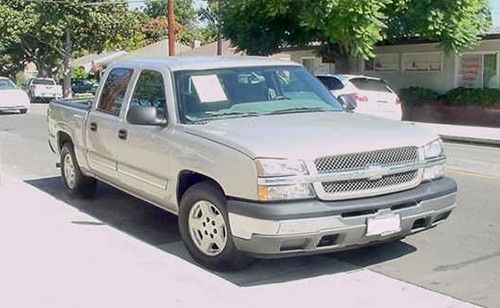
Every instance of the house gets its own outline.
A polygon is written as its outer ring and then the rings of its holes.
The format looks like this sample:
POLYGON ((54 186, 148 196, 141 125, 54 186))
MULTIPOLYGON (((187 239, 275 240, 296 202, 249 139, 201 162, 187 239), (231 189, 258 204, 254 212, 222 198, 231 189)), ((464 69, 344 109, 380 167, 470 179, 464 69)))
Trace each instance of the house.
MULTIPOLYGON (((412 86, 424 87, 442 93, 459 86, 472 87, 500 87, 500 31, 495 33, 489 33, 482 35, 478 45, 472 48, 463 50, 457 53, 446 53, 438 42, 415 38, 390 44, 377 46, 375 51, 376 57, 370 60, 356 59, 354 74, 361 74, 378 77, 384 79, 395 89, 404 88, 412 86)), ((292 60, 301 63, 314 73, 335 73, 335 65, 330 61, 326 61, 317 55, 317 47, 305 48, 291 48, 286 50, 291 56, 292 60)))

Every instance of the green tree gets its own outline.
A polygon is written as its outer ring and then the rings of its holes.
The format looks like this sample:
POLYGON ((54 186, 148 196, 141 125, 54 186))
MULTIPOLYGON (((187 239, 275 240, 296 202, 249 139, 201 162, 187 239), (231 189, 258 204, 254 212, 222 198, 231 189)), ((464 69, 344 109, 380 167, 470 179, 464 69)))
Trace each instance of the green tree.
POLYGON ((107 49, 132 49, 142 46, 143 38, 140 29, 140 20, 136 12, 129 10, 127 6, 121 2, 110 1, 106 3, 99 2, 95 4, 85 0, 49 1, 0 0, 0 8, 12 16, 24 22, 19 27, 4 23, 0 23, 0 31, 10 33, 6 38, 0 36, 0 45, 6 55, 10 55, 11 59, 21 58, 27 61, 33 61, 36 65, 40 75, 57 79, 63 76, 65 93, 69 94, 71 73, 70 68, 70 62, 72 55, 84 52, 101 52, 107 49))
POLYGON ((385 40, 391 41, 416 36, 438 40, 447 51, 454 51, 476 44, 478 33, 489 27, 490 23, 486 0, 318 0, 314 1, 304 0, 232 0, 223 2, 221 13, 223 24, 223 34, 228 38, 240 49, 250 54, 267 55, 274 53, 287 46, 309 46, 314 43, 320 45, 320 54, 335 57, 336 69, 340 72, 352 71, 353 56, 371 58, 376 44, 385 40))

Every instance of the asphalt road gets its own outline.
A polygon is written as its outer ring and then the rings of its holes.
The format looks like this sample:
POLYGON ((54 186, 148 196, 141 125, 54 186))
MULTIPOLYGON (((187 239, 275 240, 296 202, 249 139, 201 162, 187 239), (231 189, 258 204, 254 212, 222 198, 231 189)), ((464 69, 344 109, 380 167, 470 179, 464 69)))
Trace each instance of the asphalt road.
MULTIPOLYGON (((447 173, 459 182, 458 208, 447 222, 430 231, 417 234, 400 241, 373 247, 332 254, 326 256, 340 266, 335 270, 323 268, 317 264, 315 257, 260 261, 244 272, 237 274, 218 274, 237 285, 246 286, 269 284, 283 284, 291 280, 331 274, 335 272, 356 269, 366 269, 468 302, 489 307, 500 307, 500 218, 500 149, 457 144, 446 144, 448 158, 447 173), (286 266, 286 274, 274 275, 277 270, 286 266), (309 262, 316 264, 313 270, 306 270, 309 262)), ((98 222, 115 228, 166 253, 189 259, 179 240, 175 217, 154 207, 105 185, 100 185, 97 197, 91 201, 73 200, 66 196, 59 179, 59 170, 54 166, 58 158, 48 149, 45 117, 46 105, 33 105, 28 115, 0 114, 0 155, 2 171, 19 178, 33 186, 56 197, 72 207, 95 218, 98 222)))

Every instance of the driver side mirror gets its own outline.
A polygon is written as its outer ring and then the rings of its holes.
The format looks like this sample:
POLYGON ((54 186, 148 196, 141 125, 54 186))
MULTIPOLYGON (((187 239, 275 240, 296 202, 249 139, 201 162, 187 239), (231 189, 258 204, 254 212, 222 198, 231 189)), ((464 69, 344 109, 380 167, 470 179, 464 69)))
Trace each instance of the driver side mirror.
POLYGON ((346 112, 352 112, 356 109, 357 105, 357 103, 354 97, 350 95, 345 94, 343 95, 339 95, 337 98, 340 102, 343 108, 346 112))
POLYGON ((138 125, 159 126, 166 126, 168 121, 164 118, 158 118, 157 111, 156 107, 150 106, 133 106, 128 110, 127 117, 127 121, 132 124, 138 125))

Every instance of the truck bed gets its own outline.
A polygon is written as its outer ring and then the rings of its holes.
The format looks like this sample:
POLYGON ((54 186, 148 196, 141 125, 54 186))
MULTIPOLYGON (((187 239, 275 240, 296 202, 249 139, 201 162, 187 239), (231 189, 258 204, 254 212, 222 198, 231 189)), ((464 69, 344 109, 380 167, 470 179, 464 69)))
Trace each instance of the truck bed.
POLYGON ((85 123, 87 114, 91 107, 92 101, 85 99, 59 99, 61 100, 54 101, 49 104, 48 115, 49 138, 51 147, 57 152, 59 148, 57 132, 66 134, 71 137, 77 152, 85 147, 85 123))

